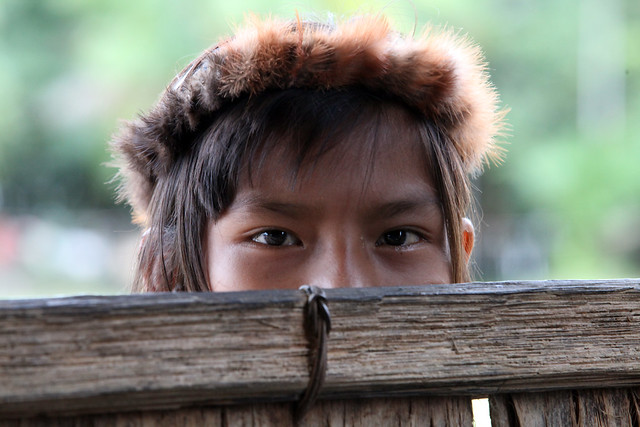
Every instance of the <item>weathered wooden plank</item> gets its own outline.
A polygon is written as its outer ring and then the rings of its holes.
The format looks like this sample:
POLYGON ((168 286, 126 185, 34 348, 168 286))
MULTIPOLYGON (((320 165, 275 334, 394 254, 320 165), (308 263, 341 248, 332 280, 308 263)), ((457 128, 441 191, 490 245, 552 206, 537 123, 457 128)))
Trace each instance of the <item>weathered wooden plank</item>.
POLYGON ((53 417, 41 416, 10 420, 0 420, 0 424, 4 427, 178 427, 230 427, 229 423, 224 425, 224 407, 213 407, 211 408, 193 408, 163 411, 128 412, 113 414, 105 414, 53 417))
POLYGON ((575 413, 571 391, 562 391, 560 392, 532 393, 509 395, 495 395, 490 397, 490 406, 491 418, 493 427, 513 427, 528 426, 532 427, 561 426, 575 426, 575 413))
MULTIPOLYGON (((172 427, 176 426, 193 427, 294 427, 292 403, 262 403, 246 405, 234 405, 223 407, 192 408, 167 411, 152 411, 58 417, 35 417, 16 420, 0 420, 0 424, 6 427, 113 427, 172 427)), ((452 397, 408 397, 406 398, 382 398, 329 401, 318 401, 302 421, 301 425, 309 427, 341 426, 348 427, 395 426, 472 427, 473 419, 470 398, 452 397)))
MULTIPOLYGON (((307 384, 307 344, 301 327, 305 295, 296 291, 206 294, 163 294, 108 297, 84 297, 46 300, 0 301, 0 414, 14 417, 41 412, 54 414, 177 408, 197 404, 221 404, 251 400, 295 400, 307 384)), ((336 289, 326 291, 334 323, 329 342, 327 378, 321 396, 327 398, 425 394, 454 395, 562 389, 640 386, 640 285, 638 279, 595 282, 563 282, 488 283, 390 288, 336 289)))
POLYGON ((372 426, 431 426, 435 427, 462 426, 470 427, 474 424, 470 397, 407 397, 405 398, 381 398, 319 401, 304 419, 303 424, 310 427, 339 426, 367 427, 372 426))
POLYGON ((638 389, 607 389, 566 391, 533 393, 521 393, 490 396, 491 419, 493 427, 512 427, 529 426, 534 427, 557 426, 565 426, 588 427, 594 426, 611 427, 628 427, 637 426, 640 422, 640 413, 638 409, 638 389))

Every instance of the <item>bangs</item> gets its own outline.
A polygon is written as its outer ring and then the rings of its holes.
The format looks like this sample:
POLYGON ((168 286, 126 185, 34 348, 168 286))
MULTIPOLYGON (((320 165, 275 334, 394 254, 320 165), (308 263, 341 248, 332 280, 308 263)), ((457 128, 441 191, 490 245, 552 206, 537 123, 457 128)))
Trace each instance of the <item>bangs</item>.
MULTIPOLYGON (((461 221, 470 202, 470 191, 463 164, 453 142, 443 130, 402 103, 355 88, 320 91, 290 89, 241 98, 210 115, 207 120, 208 127, 198 130, 199 135, 188 150, 177 157, 167 174, 158 180, 151 201, 151 216, 155 225, 141 248, 135 290, 183 290, 200 291, 211 290, 207 280, 204 242, 208 223, 217 221, 231 205, 243 180, 258 179, 259 173, 267 174, 272 170, 289 175, 292 186, 311 174, 325 154, 333 152, 339 160, 341 151, 353 151, 367 160, 362 192, 368 187, 377 158, 390 149, 407 150, 407 156, 420 156, 424 164, 425 175, 415 179, 431 178, 443 212, 454 282, 458 283, 470 280, 462 248, 461 221)), ((346 168, 345 163, 339 161, 324 167, 346 168)))
POLYGON ((292 188, 300 180, 310 175, 323 155, 329 152, 357 149, 361 156, 369 159, 366 177, 370 175, 381 141, 414 140, 425 162, 425 171, 433 178, 433 159, 430 141, 425 141, 425 121, 407 107, 399 103, 362 90, 351 88, 347 90, 316 91, 300 89, 292 89, 263 94, 253 98, 240 99, 216 117, 212 126, 204 132, 195 145, 195 155, 189 156, 193 162, 192 169, 193 187, 207 216, 216 220, 233 201, 241 178, 246 177, 251 185, 254 176, 266 168, 286 168, 292 188), (278 159, 277 165, 267 163, 274 158, 278 159))

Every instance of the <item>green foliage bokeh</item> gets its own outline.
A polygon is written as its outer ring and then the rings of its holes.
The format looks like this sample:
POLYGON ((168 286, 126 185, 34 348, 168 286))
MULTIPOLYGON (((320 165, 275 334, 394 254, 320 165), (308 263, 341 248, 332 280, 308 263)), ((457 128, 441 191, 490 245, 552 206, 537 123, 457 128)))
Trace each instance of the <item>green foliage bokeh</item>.
MULTIPOLYGON (((487 0, 374 2, 365 4, 353 0, 276 3, 256 0, 240 2, 201 0, 180 1, 78 0, 4 0, 0 9, 0 210, 12 215, 83 209, 119 209, 122 216, 125 207, 114 208, 114 185, 109 183, 115 172, 104 164, 109 161, 107 143, 118 122, 149 108, 167 82, 194 56, 229 32, 249 12, 292 17, 296 14, 325 17, 328 10, 338 16, 361 11, 383 11, 405 32, 429 23, 454 28, 468 34, 484 48, 493 79, 509 112, 508 156, 504 165, 489 168, 478 184, 484 219, 483 234, 498 230, 490 221, 510 221, 517 230, 522 218, 543 215, 550 235, 546 249, 549 267, 544 276, 521 278, 584 278, 640 275, 640 25, 640 2, 629 0, 572 2, 487 0), (585 115, 583 107, 600 102, 614 105, 599 116, 585 115), (612 91, 589 87, 612 77, 612 91), (600 79, 599 64, 606 71, 600 79), (596 38, 591 31, 605 34, 596 38)), ((505 278, 487 267, 488 279, 505 278)))

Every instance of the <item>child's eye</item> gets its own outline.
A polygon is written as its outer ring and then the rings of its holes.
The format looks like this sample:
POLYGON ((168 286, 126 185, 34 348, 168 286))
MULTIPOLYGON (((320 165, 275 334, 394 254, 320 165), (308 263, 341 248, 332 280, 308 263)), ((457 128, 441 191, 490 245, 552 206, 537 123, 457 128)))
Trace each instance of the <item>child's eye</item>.
POLYGON ((389 246, 408 246, 419 242, 424 239, 417 233, 413 231, 402 229, 398 229, 384 232, 376 242, 376 246, 388 245, 389 246))
POLYGON ((297 245, 301 242, 292 234, 283 230, 273 229, 264 230, 251 237, 253 241, 260 244, 271 246, 288 246, 297 245))

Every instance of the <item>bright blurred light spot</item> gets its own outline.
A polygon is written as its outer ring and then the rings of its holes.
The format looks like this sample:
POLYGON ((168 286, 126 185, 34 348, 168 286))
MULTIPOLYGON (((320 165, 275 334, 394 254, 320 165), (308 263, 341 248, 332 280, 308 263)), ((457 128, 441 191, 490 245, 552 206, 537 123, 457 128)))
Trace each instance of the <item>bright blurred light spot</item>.
POLYGON ((489 403, 487 397, 482 399, 472 399, 472 407, 474 422, 474 427, 491 427, 491 422, 489 408, 489 403))

